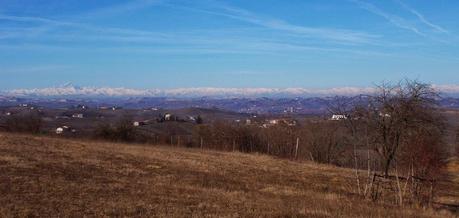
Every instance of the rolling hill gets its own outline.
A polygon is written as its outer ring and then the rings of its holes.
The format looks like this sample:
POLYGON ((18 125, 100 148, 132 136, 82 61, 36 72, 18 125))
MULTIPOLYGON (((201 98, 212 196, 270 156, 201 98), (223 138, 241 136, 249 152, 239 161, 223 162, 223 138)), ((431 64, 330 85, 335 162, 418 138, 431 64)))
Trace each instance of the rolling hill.
POLYGON ((454 217, 449 211, 417 208, 400 208, 395 206, 372 203, 356 196, 353 191, 353 179, 351 170, 305 162, 297 162, 255 154, 229 153, 185 148, 122 144, 88 141, 76 141, 35 136, 0 133, 0 206, 0 217, 14 217, 37 216, 42 217, 93 216, 97 217, 106 216, 209 217, 412 217, 454 217))

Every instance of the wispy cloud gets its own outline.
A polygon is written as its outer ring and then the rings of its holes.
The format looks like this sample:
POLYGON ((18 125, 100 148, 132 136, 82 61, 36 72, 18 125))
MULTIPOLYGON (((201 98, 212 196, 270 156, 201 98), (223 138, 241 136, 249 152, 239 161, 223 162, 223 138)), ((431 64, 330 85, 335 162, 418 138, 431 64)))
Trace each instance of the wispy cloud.
MULTIPOLYGON (((193 53, 200 54, 205 53, 216 54, 221 53, 262 54, 279 54, 279 51, 300 52, 314 51, 319 52, 348 53, 360 55, 384 55, 386 54, 355 49, 339 48, 335 46, 316 46, 292 43, 295 41, 288 37, 274 40, 257 37, 243 36, 236 34, 229 36, 227 32, 219 33, 218 29, 207 32, 199 31, 192 33, 182 32, 168 33, 143 30, 137 30, 121 28, 102 27, 76 22, 71 22, 39 17, 31 17, 0 15, 0 20, 8 20, 18 22, 45 24, 45 27, 40 26, 32 28, 16 29, 17 34, 14 34, 15 31, 4 31, 6 34, 1 37, 28 37, 32 34, 27 34, 27 32, 36 34, 45 33, 41 36, 54 42, 83 41, 104 41, 132 43, 143 43, 142 48, 133 46, 127 47, 118 46, 118 50, 142 52, 169 53, 193 53), (47 26, 60 27, 51 34, 46 34, 47 26), (163 48, 153 47, 150 45, 169 45, 168 48, 163 48), (83 32, 76 32, 71 30, 83 30, 83 32), (170 47, 171 46, 181 46, 179 47, 170 47)), ((330 29, 323 29, 302 27, 289 24, 282 21, 272 20, 266 20, 241 9, 236 9, 222 6, 228 11, 237 15, 226 13, 218 14, 224 16, 230 16, 235 19, 240 19, 252 23, 289 32, 299 33, 313 37, 321 37, 333 40, 358 41, 363 42, 375 37, 370 35, 345 31, 341 31, 330 29)), ((26 44, 22 43, 17 48, 25 48, 29 49, 38 48, 42 49, 48 47, 52 49, 72 49, 72 46, 61 47, 53 45, 26 44)), ((247 34, 251 29, 244 29, 244 34, 247 34)), ((5 48, 8 47, 13 49, 15 48, 10 46, 0 45, 5 48)), ((205 13, 220 13, 216 12, 205 11, 205 13)), ((92 49, 95 50, 104 50, 104 48, 92 49)))
POLYGON ((51 71, 60 71, 72 69, 72 66, 62 65, 41 65, 37 66, 21 67, 7 68, 3 68, 2 73, 13 74, 21 74, 40 73, 47 73, 51 71))
MULTIPOLYGON (((179 8, 226 17, 257 25, 259 28, 246 28, 238 34, 233 31, 207 30, 195 30, 191 32, 161 32, 99 26, 73 21, 67 21, 41 17, 0 15, 0 20, 6 20, 36 24, 36 27, 18 28, 4 31, 0 30, 0 39, 11 37, 29 39, 18 45, 0 45, 2 48, 21 49, 88 49, 83 46, 68 46, 62 47, 60 43, 53 42, 118 42, 114 44, 108 44, 104 47, 90 48, 95 51, 142 52, 168 54, 249 54, 256 54, 279 55, 304 53, 308 52, 323 53, 329 55, 342 55, 351 54, 358 57, 369 56, 390 56, 394 57, 395 53, 363 48, 355 48, 354 44, 368 43, 372 44, 380 36, 357 31, 342 29, 308 27, 296 25, 277 19, 270 18, 242 9, 233 7, 218 2, 209 6, 195 7, 165 3, 172 7, 179 8), (53 43, 47 44, 38 43, 36 34, 40 34, 42 40, 53 43), (260 31, 272 32, 277 31, 274 36, 271 34, 259 35, 260 31), (303 37, 312 38, 316 40, 304 41, 303 37), (251 35, 251 32, 259 33, 251 35), (336 42, 342 44, 337 46, 336 42)), ((159 2, 157 1, 138 1, 132 5, 116 5, 111 9, 101 9, 101 14, 105 14, 105 11, 120 12, 124 10, 135 10, 159 2)))
POLYGON ((102 27, 83 23, 75 22, 71 22, 53 19, 40 17, 22 16, 18 16, 4 15, 0 14, 0 20, 7 20, 17 22, 33 23, 37 23, 45 26, 38 25, 34 28, 21 29, 17 28, 17 30, 23 31, 22 33, 27 30, 37 32, 37 30, 43 30, 40 32, 45 32, 57 27, 66 27, 62 30, 81 29, 89 31, 96 32, 99 34, 110 34, 115 36, 120 35, 124 36, 147 37, 167 37, 167 34, 164 34, 157 32, 130 29, 122 28, 102 27), (52 26, 46 26, 50 24, 52 26))
MULTIPOLYGON (((119 28, 101 27, 83 23, 81 21, 85 18, 96 18, 105 16, 116 15, 122 14, 126 12, 133 11, 149 7, 153 5, 161 3, 166 0, 136 0, 134 1, 130 1, 126 3, 121 4, 117 4, 105 7, 100 8, 74 16, 67 19, 72 21, 67 21, 60 19, 55 19, 33 16, 16 16, 10 15, 0 14, 0 20, 7 20, 17 22, 37 23, 41 25, 39 29, 40 29, 42 33, 63 27, 69 28, 69 27, 89 30, 104 33, 130 34, 141 35, 145 36, 150 35, 151 37, 151 32, 147 31, 135 30, 119 28)), ((36 34, 38 28, 34 28, 36 34)), ((158 36, 158 33, 155 33, 155 36, 158 36)), ((32 31, 32 28, 28 29, 32 31)))
POLYGON ((280 19, 270 18, 251 12, 247 10, 231 6, 219 2, 215 2, 211 5, 212 9, 205 9, 169 4, 169 6, 180 8, 197 12, 210 14, 229 18, 245 22, 274 30, 288 32, 294 34, 299 34, 305 37, 330 40, 338 42, 357 43, 369 43, 380 36, 371 34, 365 32, 345 29, 329 28, 323 28, 295 25, 280 19))
POLYGON ((75 25, 75 23, 60 21, 55 20, 46 18, 39 17, 25 16, 15 16, 0 14, 0 20, 6 20, 18 22, 29 22, 40 23, 58 25, 75 25))
POLYGON ((126 3, 119 4, 113 5, 107 7, 101 8, 96 9, 79 15, 80 18, 95 18, 99 17, 112 16, 134 11, 144 9, 154 5, 159 4, 165 1, 166 0, 135 0, 133 1, 129 1, 126 3))
POLYGON ((382 17, 394 25, 398 27, 403 29, 408 30, 418 35, 422 36, 426 36, 425 34, 420 31, 417 27, 409 23, 408 21, 403 18, 393 14, 388 13, 379 8, 374 5, 367 2, 362 1, 358 0, 348 0, 358 5, 361 8, 368 11, 369 12, 382 17))
POLYGON ((434 24, 426 19, 425 16, 413 8, 409 6, 400 0, 397 0, 397 1, 400 5, 411 13, 415 15, 421 22, 435 30, 439 32, 446 33, 448 33, 448 31, 438 25, 434 24))

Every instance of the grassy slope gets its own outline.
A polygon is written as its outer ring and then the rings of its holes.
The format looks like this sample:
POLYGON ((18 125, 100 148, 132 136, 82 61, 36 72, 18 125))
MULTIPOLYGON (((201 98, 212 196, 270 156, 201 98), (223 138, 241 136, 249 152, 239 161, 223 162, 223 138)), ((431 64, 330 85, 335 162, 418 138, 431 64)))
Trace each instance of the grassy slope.
POLYGON ((66 215, 113 216, 144 216, 153 215, 166 217, 185 216, 224 216, 228 217, 281 216, 350 217, 405 217, 409 216, 442 217, 448 216, 448 212, 417 209, 401 209, 394 207, 374 204, 361 200, 351 193, 352 172, 348 170, 309 163, 301 163, 277 159, 268 156, 233 153, 225 153, 192 149, 115 144, 95 142, 72 141, 39 137, 6 134, 0 133, 0 217, 29 215, 46 216, 66 215))

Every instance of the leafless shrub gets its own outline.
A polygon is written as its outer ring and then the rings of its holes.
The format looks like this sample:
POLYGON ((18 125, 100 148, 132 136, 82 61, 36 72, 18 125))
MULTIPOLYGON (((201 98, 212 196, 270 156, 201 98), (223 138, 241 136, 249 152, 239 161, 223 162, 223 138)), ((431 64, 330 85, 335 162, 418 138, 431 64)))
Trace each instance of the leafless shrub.
POLYGON ((345 131, 343 131, 343 126, 338 122, 320 122, 322 123, 311 124, 304 126, 302 141, 306 142, 305 148, 308 153, 309 151, 310 159, 317 162, 322 163, 338 165, 343 165, 345 161, 342 159, 346 149, 344 138, 345 131))
POLYGON ((140 137, 141 135, 137 133, 133 125, 132 124, 132 120, 126 117, 123 117, 114 124, 110 124, 106 123, 101 124, 96 128, 95 135, 96 138, 100 138, 113 141, 136 142, 141 141, 142 137, 140 137))
POLYGON ((33 112, 28 112, 11 115, 6 121, 5 123, 6 129, 7 131, 16 132, 20 132, 31 133, 35 134, 40 132, 42 125, 42 120, 40 114, 32 111, 33 112))

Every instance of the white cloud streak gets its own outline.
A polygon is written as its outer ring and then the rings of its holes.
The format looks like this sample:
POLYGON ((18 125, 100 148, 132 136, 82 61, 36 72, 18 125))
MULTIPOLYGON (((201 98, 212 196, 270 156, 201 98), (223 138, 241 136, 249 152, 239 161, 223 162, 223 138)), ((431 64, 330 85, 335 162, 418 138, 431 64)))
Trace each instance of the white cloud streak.
POLYGON ((434 24, 426 19, 425 16, 413 8, 411 7, 399 0, 396 1, 401 5, 401 6, 414 15, 423 23, 426 25, 439 32, 446 33, 448 33, 448 31, 438 25, 434 24))
POLYGON ((128 1, 127 3, 114 5, 107 7, 93 10, 80 15, 77 17, 90 18, 94 18, 101 17, 112 16, 124 13, 143 9, 163 2, 163 0, 137 0, 133 1, 128 1))
MULTIPOLYGON (((46 24, 56 26, 67 27, 67 31, 74 29, 81 29, 88 32, 88 34, 76 34, 73 31, 67 34, 65 30, 56 33, 43 35, 43 37, 56 41, 70 41, 74 40, 83 41, 103 41, 145 43, 153 45, 167 44, 172 45, 180 45, 180 47, 174 48, 157 48, 144 45, 143 48, 127 47, 118 46, 119 49, 126 48, 131 51, 146 51, 160 53, 180 53, 184 52, 211 53, 238 53, 249 54, 247 53, 279 54, 278 51, 301 52, 310 51, 321 52, 346 53, 366 56, 368 55, 387 56, 393 55, 378 52, 353 49, 341 48, 322 46, 312 46, 292 43, 281 40, 269 40, 257 38, 236 36, 231 37, 227 34, 215 35, 218 31, 212 31, 213 37, 205 37, 210 33, 203 33, 196 37, 192 34, 185 33, 175 34, 118 28, 100 27, 82 23, 61 21, 47 18, 37 17, 28 17, 0 15, 0 20, 8 20, 18 22, 28 22, 46 24)), ((337 30, 317 29, 313 29, 291 25, 280 21, 270 21, 255 17, 248 19, 250 13, 242 10, 238 12, 238 15, 247 14, 245 18, 238 17, 237 19, 241 19, 278 29, 285 29, 290 32, 302 33, 317 37, 326 37, 330 39, 338 40, 357 41, 360 35, 363 37, 361 42, 366 41, 370 35, 355 33, 345 34, 346 30, 337 35, 337 30)), ((7 30, 8 34, 4 35, 0 38, 15 37, 21 36, 26 38, 37 33, 40 34, 47 29, 42 27, 20 29, 16 33, 7 30), (31 34, 24 34, 29 30, 31 34)), ((15 48, 26 48, 23 43, 15 48)), ((240 9, 227 8, 226 10, 238 11, 240 9)), ((60 48, 55 46, 48 46, 53 49, 60 48)), ((73 49, 66 45, 65 49, 73 49)), ((221 16, 234 16, 224 14, 221 16)), ((40 46, 45 49, 47 46, 40 46)), ((30 48, 35 48, 29 44, 30 48)))
POLYGON ((202 9, 191 7, 179 6, 171 4, 167 4, 173 7, 189 10, 196 12, 203 13, 230 18, 274 30, 286 32, 303 36, 303 37, 323 39, 337 42, 341 42, 363 44, 371 43, 375 39, 379 38, 379 35, 370 34, 365 32, 343 29, 310 27, 297 25, 289 23, 280 19, 268 18, 240 8, 232 7, 221 3, 212 4, 214 10, 208 9, 202 9))
POLYGON ((411 24, 406 20, 405 19, 393 14, 388 13, 379 8, 374 5, 367 2, 362 1, 358 0, 348 0, 356 4, 361 8, 368 11, 369 12, 384 18, 385 19, 394 25, 402 29, 408 30, 418 35, 422 36, 426 36, 425 34, 420 31, 419 31, 417 27, 411 24))

